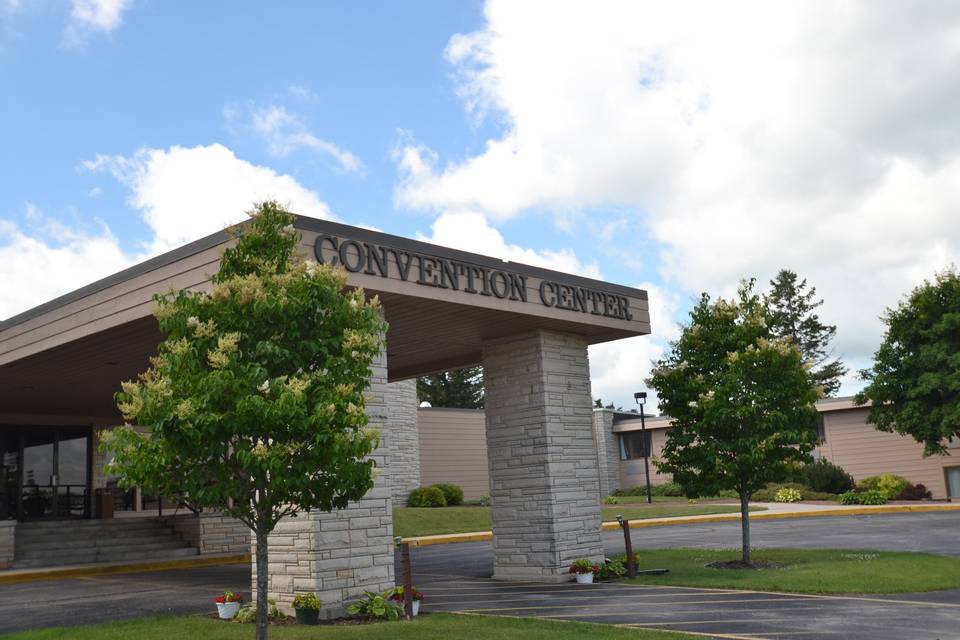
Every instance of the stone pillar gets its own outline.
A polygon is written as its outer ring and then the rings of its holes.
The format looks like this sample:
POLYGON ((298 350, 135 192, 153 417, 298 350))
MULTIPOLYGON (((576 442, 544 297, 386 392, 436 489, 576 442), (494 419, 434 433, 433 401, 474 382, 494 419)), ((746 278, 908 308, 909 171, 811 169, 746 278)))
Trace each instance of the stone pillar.
POLYGON ((388 439, 390 460, 386 471, 391 489, 393 504, 400 506, 405 505, 410 492, 420 485, 420 460, 417 421, 417 403, 416 380, 412 379, 387 384, 387 406, 388 426, 386 430, 388 439))
POLYGON ((568 566, 579 557, 601 562, 604 554, 600 533, 601 516, 596 445, 594 444, 587 344, 583 337, 563 333, 540 331, 485 343, 483 353, 487 445, 490 470, 495 562, 494 578, 554 582, 569 580, 568 566))
POLYGON ((618 436, 613 433, 613 412, 605 409, 594 409, 593 414, 593 425, 600 478, 600 491, 602 496, 607 496, 620 487, 620 457, 618 436))
MULTIPOLYGON (((385 429, 387 422, 386 397, 386 356, 384 352, 371 366, 371 385, 367 392, 366 409, 370 427, 385 432, 380 446, 372 456, 378 468, 374 486, 363 499, 343 510, 329 513, 313 512, 282 520, 269 538, 269 597, 275 599, 282 608, 290 611, 293 598, 297 593, 316 592, 324 604, 320 614, 327 617, 343 616, 346 605, 361 596, 365 590, 383 591, 394 586, 394 557, 391 495, 387 473, 389 439, 385 429)), ((252 582, 255 593, 256 567, 254 559, 252 582)))
POLYGON ((12 564, 15 558, 15 535, 17 523, 15 520, 2 520, 0 523, 0 570, 9 568, 12 564))

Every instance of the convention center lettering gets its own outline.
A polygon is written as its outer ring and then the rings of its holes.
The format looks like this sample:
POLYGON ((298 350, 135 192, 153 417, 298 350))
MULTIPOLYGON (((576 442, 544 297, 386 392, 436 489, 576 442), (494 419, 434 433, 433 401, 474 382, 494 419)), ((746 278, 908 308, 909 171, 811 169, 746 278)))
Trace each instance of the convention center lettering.
MULTIPOLYGON (((462 291, 466 293, 524 302, 528 302, 528 276, 504 270, 490 268, 450 259, 347 239, 324 234, 317 237, 314 252, 318 262, 342 266, 349 272, 390 278, 390 263, 396 264, 398 278, 405 282, 412 281, 419 285, 462 291)), ((537 286, 540 303, 548 307, 624 320, 633 320, 627 297, 545 279, 537 286)))

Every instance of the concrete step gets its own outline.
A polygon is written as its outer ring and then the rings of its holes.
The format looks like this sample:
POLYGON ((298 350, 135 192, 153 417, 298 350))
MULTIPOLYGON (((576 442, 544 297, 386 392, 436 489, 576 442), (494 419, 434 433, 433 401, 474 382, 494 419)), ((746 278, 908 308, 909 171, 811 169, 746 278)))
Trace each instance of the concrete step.
POLYGON ((138 551, 153 551, 165 549, 177 549, 191 547, 188 543, 175 539, 169 539, 158 542, 122 544, 124 545, 100 544, 64 549, 16 549, 16 558, 26 560, 31 559, 46 558, 57 561, 77 555, 101 555, 120 554, 138 551))
POLYGON ((150 551, 139 551, 116 554, 96 554, 76 555, 67 559, 53 562, 48 558, 39 558, 23 560, 16 560, 12 565, 12 569, 23 569, 59 565, 88 564, 103 562, 141 561, 171 559, 194 556, 199 554, 198 549, 191 547, 183 547, 176 549, 162 549, 150 551))
POLYGON ((181 539, 174 534, 169 532, 147 531, 139 534, 105 535, 94 538, 86 537, 45 536, 40 538, 24 537, 16 539, 16 549, 33 550, 54 550, 84 548, 94 544, 124 544, 141 543, 146 544, 181 539))

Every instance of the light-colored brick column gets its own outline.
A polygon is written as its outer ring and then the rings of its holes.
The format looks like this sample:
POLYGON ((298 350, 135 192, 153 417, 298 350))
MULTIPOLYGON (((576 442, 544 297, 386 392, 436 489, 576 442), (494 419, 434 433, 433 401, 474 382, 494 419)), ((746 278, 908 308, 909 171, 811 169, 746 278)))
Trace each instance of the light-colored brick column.
POLYGON ((412 379, 387 384, 387 406, 388 426, 386 430, 389 443, 389 452, 390 458, 386 472, 389 479, 394 504, 401 506, 405 505, 410 492, 419 486, 421 469, 420 465, 419 442, 417 426, 417 403, 416 380, 412 379))
MULTIPOLYGON (((296 593, 316 592, 323 603, 321 616, 336 617, 344 615, 344 606, 361 596, 365 590, 383 591, 394 586, 394 558, 391 493, 386 472, 389 447, 386 401, 386 356, 384 352, 371 366, 371 385, 367 392, 366 408, 370 428, 382 430, 381 446, 372 456, 377 465, 375 485, 361 501, 352 504, 346 509, 330 513, 313 512, 282 520, 269 538, 269 597, 275 599, 281 607, 289 611, 296 593)), ((253 561, 252 586, 256 586, 256 565, 253 561)))
POLYGON ((602 409, 593 409, 593 424, 600 477, 600 491, 602 496, 607 496, 620 487, 620 464, 619 444, 617 435, 613 433, 613 411, 602 409))
POLYGON ((569 580, 568 567, 578 558, 602 561, 597 453, 593 433, 587 342, 580 336, 542 331, 485 343, 483 353, 487 445, 490 469, 496 579, 558 582, 569 580))

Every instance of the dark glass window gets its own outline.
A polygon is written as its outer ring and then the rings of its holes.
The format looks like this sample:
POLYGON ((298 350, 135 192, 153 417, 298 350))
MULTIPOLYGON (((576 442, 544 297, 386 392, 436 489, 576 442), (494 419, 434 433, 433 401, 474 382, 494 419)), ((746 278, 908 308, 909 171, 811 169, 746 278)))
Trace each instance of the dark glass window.
POLYGON ((824 416, 822 413, 818 413, 816 418, 815 427, 816 435, 818 439, 821 443, 826 441, 825 427, 824 416))
POLYGON ((651 446, 651 432, 634 431, 620 434, 620 455, 622 460, 628 460, 648 457, 651 446))

